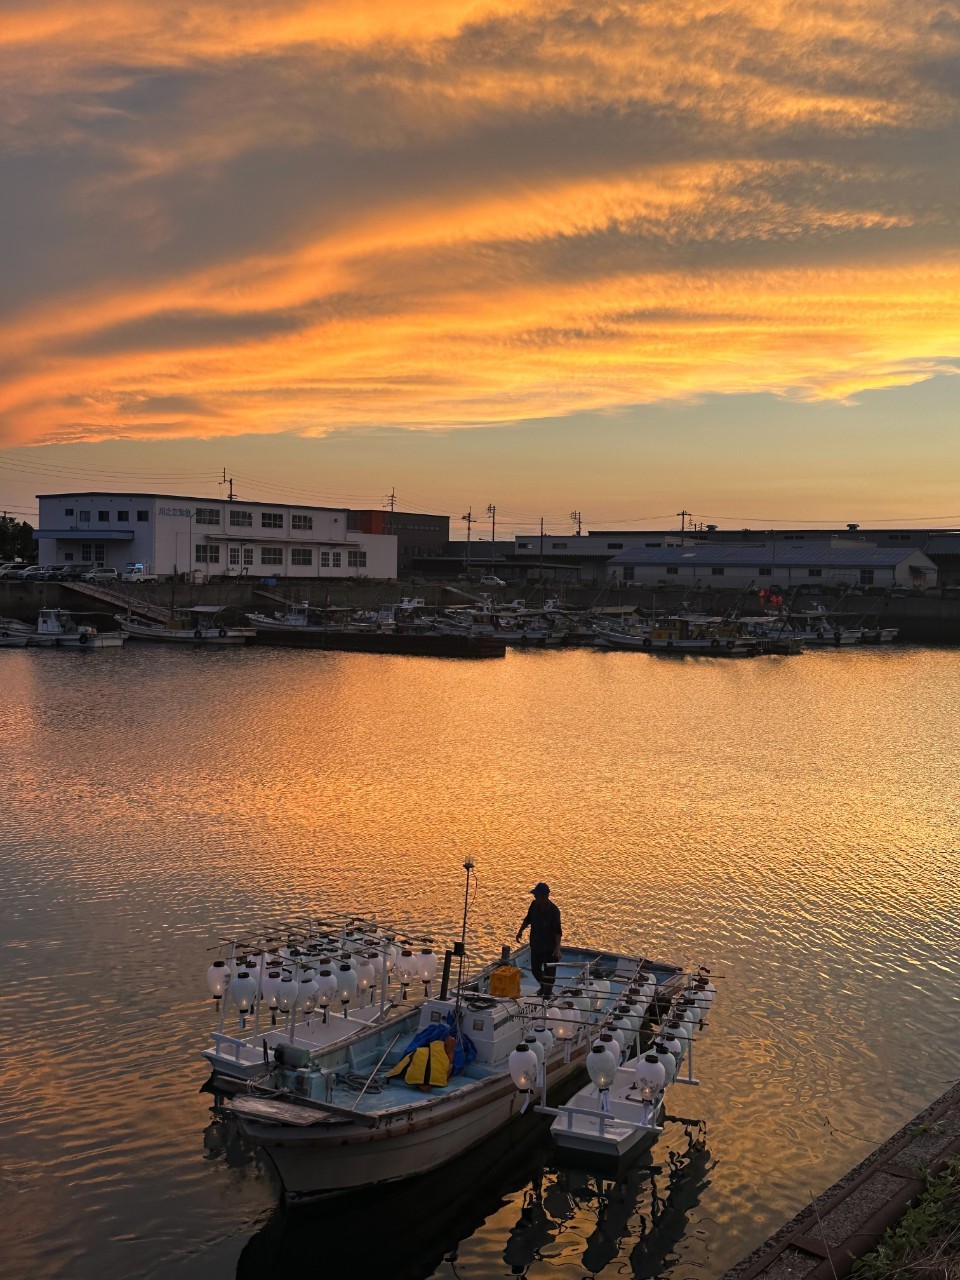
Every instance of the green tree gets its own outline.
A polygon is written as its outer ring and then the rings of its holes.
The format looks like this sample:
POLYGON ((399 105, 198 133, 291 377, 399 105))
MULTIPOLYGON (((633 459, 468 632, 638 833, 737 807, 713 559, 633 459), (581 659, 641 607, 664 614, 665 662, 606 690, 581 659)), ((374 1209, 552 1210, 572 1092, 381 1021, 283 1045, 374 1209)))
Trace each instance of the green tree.
POLYGON ((36 557, 37 545, 33 537, 33 526, 26 522, 19 521, 5 514, 0 516, 0 561, 10 561, 18 559, 29 561, 36 557))

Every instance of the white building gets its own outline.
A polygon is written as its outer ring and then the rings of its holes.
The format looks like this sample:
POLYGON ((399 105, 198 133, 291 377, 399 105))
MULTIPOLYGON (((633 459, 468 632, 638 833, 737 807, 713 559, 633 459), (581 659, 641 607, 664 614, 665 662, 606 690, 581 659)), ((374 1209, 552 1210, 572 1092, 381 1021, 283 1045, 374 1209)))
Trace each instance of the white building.
POLYGON ((878 548, 872 544, 837 539, 810 543, 782 543, 774 541, 744 545, 719 543, 666 547, 632 547, 617 554, 608 562, 608 575, 618 581, 651 587, 673 585, 705 588, 778 586, 782 589, 818 584, 827 587, 927 588, 937 585, 937 568, 933 561, 917 548, 878 548))
POLYGON ((39 495, 39 526, 36 532, 40 564, 86 563, 122 570, 127 563, 139 561, 161 576, 190 571, 213 577, 224 575, 299 579, 360 577, 395 578, 397 574, 397 536, 348 530, 348 510, 287 504, 135 493, 84 492, 39 495))

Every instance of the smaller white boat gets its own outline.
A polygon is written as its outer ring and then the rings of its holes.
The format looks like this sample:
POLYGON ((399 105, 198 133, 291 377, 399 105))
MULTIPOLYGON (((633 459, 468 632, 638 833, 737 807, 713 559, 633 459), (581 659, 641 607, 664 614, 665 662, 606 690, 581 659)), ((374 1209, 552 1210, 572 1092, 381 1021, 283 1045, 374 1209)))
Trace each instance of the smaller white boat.
POLYGON ((247 614, 248 619, 256 629, 272 629, 298 627, 306 627, 310 624, 309 615, 310 605, 306 600, 292 605, 286 612, 269 615, 256 612, 247 614))
POLYGON ((566 1103, 554 1108, 547 1106, 545 1089, 537 1111, 554 1116, 550 1133, 557 1146, 595 1155, 619 1158, 644 1143, 652 1141, 661 1133, 665 1091, 672 1084, 698 1085, 693 1070, 693 1035, 702 1028, 717 991, 703 968, 689 978, 686 989, 673 1000, 655 1041, 643 1052, 630 1052, 636 1048, 635 1012, 622 1014, 622 1029, 612 1027, 595 1039, 585 1061, 590 1083, 578 1090, 566 1103))
POLYGON ((88 650, 121 647, 125 638, 121 631, 99 632, 95 626, 79 623, 66 610, 47 608, 40 610, 36 630, 29 633, 26 638, 26 644, 32 647, 52 647, 88 650))
POLYGON ((257 634, 253 627, 228 626, 223 620, 223 607, 216 605, 198 605, 188 608, 172 610, 164 621, 151 621, 125 614, 115 615, 123 633, 135 639, 189 644, 244 644, 257 634))

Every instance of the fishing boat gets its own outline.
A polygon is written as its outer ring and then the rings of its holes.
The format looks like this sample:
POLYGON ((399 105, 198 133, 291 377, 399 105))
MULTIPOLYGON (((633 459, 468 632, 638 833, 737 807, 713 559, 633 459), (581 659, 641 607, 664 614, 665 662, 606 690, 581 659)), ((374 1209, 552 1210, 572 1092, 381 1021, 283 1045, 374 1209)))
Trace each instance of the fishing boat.
POLYGON ((599 647, 626 650, 638 650, 675 655, 726 656, 755 656, 760 650, 756 638, 744 634, 736 621, 678 616, 663 619, 632 632, 597 628, 597 643, 599 647))
POLYGON ((545 1090, 538 1110, 553 1117, 550 1134, 557 1145, 570 1150, 616 1159, 655 1139, 662 1130, 666 1089, 673 1084, 698 1085, 693 1066, 695 1036, 704 1026, 717 991, 706 969, 701 969, 689 979, 682 993, 676 996, 662 1021, 658 1035, 645 1051, 624 1041, 624 1035, 614 1029, 597 1036, 586 1062, 590 1082, 557 1108, 548 1107, 545 1090))
POLYGON ((77 622, 71 614, 64 609, 46 608, 39 611, 36 629, 27 634, 26 645, 33 647, 50 647, 89 650, 120 647, 124 642, 125 637, 120 631, 100 632, 97 627, 77 622))
POLYGON ((196 605, 188 608, 173 608, 163 621, 148 620, 128 614, 115 615, 123 633, 134 639, 189 644, 244 644, 257 635, 254 628, 227 625, 223 619, 223 605, 196 605))
MULTIPOLYGON (((563 945, 556 967, 555 999, 541 997, 526 947, 472 978, 463 978, 466 910, 455 983, 450 981, 453 952, 448 952, 436 995, 427 980, 421 1005, 337 1043, 312 1049, 275 1045, 267 1071, 224 1104, 236 1119, 242 1134, 269 1154, 289 1198, 333 1195, 406 1179, 444 1165, 528 1111, 538 1080, 543 1094, 581 1070, 593 1050, 593 1041, 608 1027, 633 1049, 649 1016, 685 991, 688 979, 678 966, 594 948, 563 945)), ((468 893, 472 861, 466 865, 468 893)))

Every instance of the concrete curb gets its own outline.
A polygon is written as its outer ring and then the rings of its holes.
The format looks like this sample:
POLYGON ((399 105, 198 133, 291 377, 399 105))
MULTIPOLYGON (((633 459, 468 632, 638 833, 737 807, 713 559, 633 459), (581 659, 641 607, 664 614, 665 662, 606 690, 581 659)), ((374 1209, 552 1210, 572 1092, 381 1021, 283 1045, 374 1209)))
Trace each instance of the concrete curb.
POLYGON ((960 1086, 959 1082, 913 1119, 758 1247, 723 1275, 722 1280, 830 1280, 844 1280, 857 1260, 872 1250, 885 1230, 901 1218, 923 1187, 925 1173, 938 1170, 950 1156, 960 1153, 960 1086))

